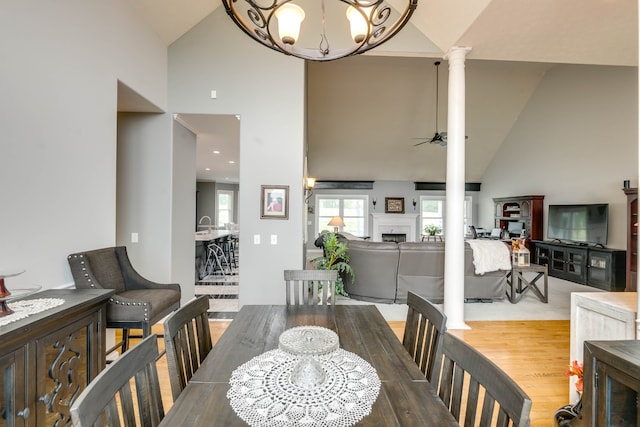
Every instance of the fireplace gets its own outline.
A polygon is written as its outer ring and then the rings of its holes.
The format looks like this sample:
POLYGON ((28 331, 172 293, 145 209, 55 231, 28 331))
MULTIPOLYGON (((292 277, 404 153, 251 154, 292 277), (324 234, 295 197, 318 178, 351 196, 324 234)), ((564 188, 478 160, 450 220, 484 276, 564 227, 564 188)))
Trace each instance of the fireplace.
POLYGON ((385 242, 393 242, 397 243, 406 242, 406 234, 404 233, 382 233, 382 241, 385 242))
MULTIPOLYGON (((404 235, 404 241, 409 242, 413 242, 417 241, 418 235, 417 230, 418 214, 393 214, 371 213, 372 223, 372 241, 384 241, 383 236, 386 235, 404 235)), ((390 241, 396 241, 395 239, 390 241)))

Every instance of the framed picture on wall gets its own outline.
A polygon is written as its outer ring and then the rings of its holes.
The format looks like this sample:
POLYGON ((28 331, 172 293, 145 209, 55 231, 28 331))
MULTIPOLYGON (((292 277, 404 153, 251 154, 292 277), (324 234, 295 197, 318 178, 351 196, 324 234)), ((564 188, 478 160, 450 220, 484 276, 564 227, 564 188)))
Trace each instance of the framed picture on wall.
POLYGON ((261 188, 261 219, 288 219, 289 191, 289 186, 267 185, 263 185, 261 188))
POLYGON ((400 197, 385 197, 385 213, 404 213, 404 198, 400 197))

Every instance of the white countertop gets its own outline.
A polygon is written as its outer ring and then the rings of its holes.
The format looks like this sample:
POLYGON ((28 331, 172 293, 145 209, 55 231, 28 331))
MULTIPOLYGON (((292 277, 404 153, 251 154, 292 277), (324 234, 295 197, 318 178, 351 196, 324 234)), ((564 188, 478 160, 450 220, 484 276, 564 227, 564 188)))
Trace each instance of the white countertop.
POLYGON ((203 231, 199 231, 195 233, 195 241, 207 241, 214 240, 230 235, 237 235, 239 231, 221 230, 207 230, 203 231))

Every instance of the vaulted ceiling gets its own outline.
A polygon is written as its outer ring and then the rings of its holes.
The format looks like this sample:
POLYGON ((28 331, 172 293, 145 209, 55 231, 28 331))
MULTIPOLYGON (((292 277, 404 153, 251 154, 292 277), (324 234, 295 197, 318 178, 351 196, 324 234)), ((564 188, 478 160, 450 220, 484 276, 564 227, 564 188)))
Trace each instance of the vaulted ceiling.
MULTIPOLYGON (((467 154, 467 181, 479 180, 545 72, 555 64, 574 64, 638 66, 638 19, 637 0, 418 0, 418 6, 410 22, 397 37, 365 55, 331 62, 308 64, 308 133, 309 173, 320 179, 371 179, 375 169, 375 179, 434 181, 444 181, 445 148, 430 144, 414 147, 416 137, 432 136, 435 131, 435 60, 443 58, 453 46, 471 47, 466 68, 467 108, 466 116, 467 154), (366 76, 356 86, 347 76, 366 76)), ((168 45, 222 5, 220 0, 129 0, 168 45)), ((438 131, 446 130, 447 64, 444 60, 440 68, 438 131)), ((387 0, 391 6, 399 8, 403 0, 387 0)))

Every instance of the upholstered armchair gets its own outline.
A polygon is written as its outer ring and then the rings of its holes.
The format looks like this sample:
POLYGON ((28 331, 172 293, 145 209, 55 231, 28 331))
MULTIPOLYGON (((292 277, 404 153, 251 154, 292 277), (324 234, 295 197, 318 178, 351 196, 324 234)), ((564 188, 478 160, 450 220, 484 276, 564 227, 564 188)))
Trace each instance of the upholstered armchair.
POLYGON ((180 306, 181 291, 179 284, 162 284, 149 281, 136 272, 128 257, 126 247, 118 246, 76 253, 68 256, 68 260, 75 283, 77 289, 101 288, 106 289, 115 289, 116 293, 111 297, 107 306, 106 321, 106 328, 120 328, 124 331, 122 340, 106 352, 108 353, 120 347, 124 353, 129 347, 129 329, 141 329, 143 338, 150 335, 152 326, 168 314, 180 306))

